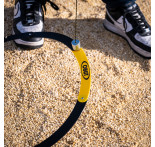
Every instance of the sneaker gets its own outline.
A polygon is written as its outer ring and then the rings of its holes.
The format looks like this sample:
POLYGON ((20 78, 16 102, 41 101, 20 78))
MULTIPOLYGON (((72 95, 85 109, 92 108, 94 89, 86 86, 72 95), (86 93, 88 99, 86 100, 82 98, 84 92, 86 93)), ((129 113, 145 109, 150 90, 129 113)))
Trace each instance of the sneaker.
MULTIPOLYGON (((43 32, 44 30, 44 9, 46 12, 46 8, 45 6, 46 2, 49 2, 54 9, 58 10, 58 7, 53 3, 49 0, 16 0, 15 3, 14 11, 13 30, 12 35, 16 34, 30 32, 43 32)), ((24 48, 30 48, 34 49, 43 46, 44 38, 29 37, 27 38, 14 40, 17 46, 24 48)))
POLYGON ((107 8, 105 19, 103 24, 104 24, 105 29, 106 29, 126 39, 129 44, 134 51, 140 55, 146 58, 151 58, 151 28, 150 26, 145 19, 145 18, 137 4, 133 4, 133 5, 127 8, 107 8))

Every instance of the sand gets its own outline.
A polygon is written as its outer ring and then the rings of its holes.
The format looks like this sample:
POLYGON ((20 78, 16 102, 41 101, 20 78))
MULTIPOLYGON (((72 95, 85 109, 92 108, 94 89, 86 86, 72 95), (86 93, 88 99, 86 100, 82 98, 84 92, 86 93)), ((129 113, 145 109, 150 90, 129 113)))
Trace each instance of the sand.
MULTIPOLYGON (((151 60, 146 60, 134 53, 130 48, 125 40, 105 30, 103 26, 103 20, 105 17, 105 6, 102 1, 92 0, 78 0, 78 37, 90 63, 92 75, 92 82, 90 94, 87 104, 81 116, 71 130, 60 140, 53 146, 74 147, 151 147, 151 60)), ((80 86, 80 73, 79 66, 72 52, 66 46, 59 42, 46 39, 43 47, 35 50, 23 50, 15 46, 13 42, 5 43, 4 58, 4 76, 5 80, 4 99, 4 138, 6 147, 24 147, 33 146, 39 143, 45 139, 58 129, 70 114, 76 102, 80 86)), ((60 0, 53 0, 60 7, 60 11, 55 11, 48 4, 45 19, 45 31, 53 32, 57 32, 68 36, 74 38, 75 3, 71 0, 64 1, 60 0)), ((13 9, 14 5, 13 0, 4 0, 5 14, 5 36, 11 34, 12 29, 13 9)), ((151 23, 151 0, 138 0, 137 1, 149 24, 151 23)))

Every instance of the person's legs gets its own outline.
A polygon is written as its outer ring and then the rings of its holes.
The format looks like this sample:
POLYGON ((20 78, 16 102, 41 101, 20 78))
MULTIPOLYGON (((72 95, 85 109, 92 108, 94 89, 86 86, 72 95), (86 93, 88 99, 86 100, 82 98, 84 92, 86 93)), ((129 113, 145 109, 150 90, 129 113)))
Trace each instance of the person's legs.
POLYGON ((102 0, 105 4, 106 2, 106 6, 109 7, 117 7, 126 6, 126 7, 130 6, 134 4, 136 0, 102 0))
POLYGON ((106 3, 106 9, 107 9, 105 18, 104 23, 104 27, 108 30, 126 39, 131 47, 134 51, 142 56, 147 58, 151 58, 151 28, 150 26, 145 19, 145 18, 137 4, 136 5, 135 0, 104 0, 102 1, 106 3))

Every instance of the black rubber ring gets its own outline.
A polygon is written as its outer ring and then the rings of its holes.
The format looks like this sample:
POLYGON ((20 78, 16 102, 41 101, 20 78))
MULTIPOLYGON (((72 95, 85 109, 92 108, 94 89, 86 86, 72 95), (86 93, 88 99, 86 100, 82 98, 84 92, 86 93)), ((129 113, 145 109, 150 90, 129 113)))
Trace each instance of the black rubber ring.
MULTIPOLYGON (((70 130, 77 120, 78 119, 86 104, 86 102, 82 103, 82 102, 77 101, 75 106, 73 110, 69 116, 59 129, 53 134, 45 140, 39 144, 34 147, 49 147, 53 145, 59 140, 70 130)), ((35 37, 46 38, 53 39, 57 41, 59 41, 64 44, 73 51, 73 49, 71 43, 73 39, 72 39, 69 37, 58 33, 50 32, 30 32, 28 33, 23 33, 16 35, 12 35, 4 38, 4 42, 6 42, 17 39, 20 39, 31 36, 31 37, 35 37)))

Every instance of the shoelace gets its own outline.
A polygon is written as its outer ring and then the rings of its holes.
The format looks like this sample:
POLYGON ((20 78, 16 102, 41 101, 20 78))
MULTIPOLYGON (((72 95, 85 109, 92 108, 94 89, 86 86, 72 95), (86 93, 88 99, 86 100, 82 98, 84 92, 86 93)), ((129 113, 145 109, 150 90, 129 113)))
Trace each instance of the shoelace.
POLYGON ((59 10, 59 8, 56 4, 49 0, 39 0, 43 6, 46 13, 46 5, 45 7, 46 3, 46 2, 50 3, 51 7, 52 7, 56 10, 59 10))
POLYGON ((127 26, 125 19, 127 18, 127 14, 130 14, 137 24, 137 28, 136 28, 138 32, 142 35, 147 36, 145 35, 150 35, 151 32, 150 27, 146 21, 145 18, 142 13, 138 6, 136 4, 136 7, 132 7, 132 8, 127 10, 124 14, 123 20, 123 24, 126 32, 127 26))
POLYGON ((58 6, 49 0, 26 0, 24 1, 25 11, 25 16, 24 18, 25 22, 29 24, 30 25, 32 25, 34 23, 36 12, 37 11, 39 10, 39 6, 40 4, 42 5, 45 12, 46 14, 46 4, 47 2, 50 3, 51 7, 52 7, 56 10, 59 10, 58 6))

